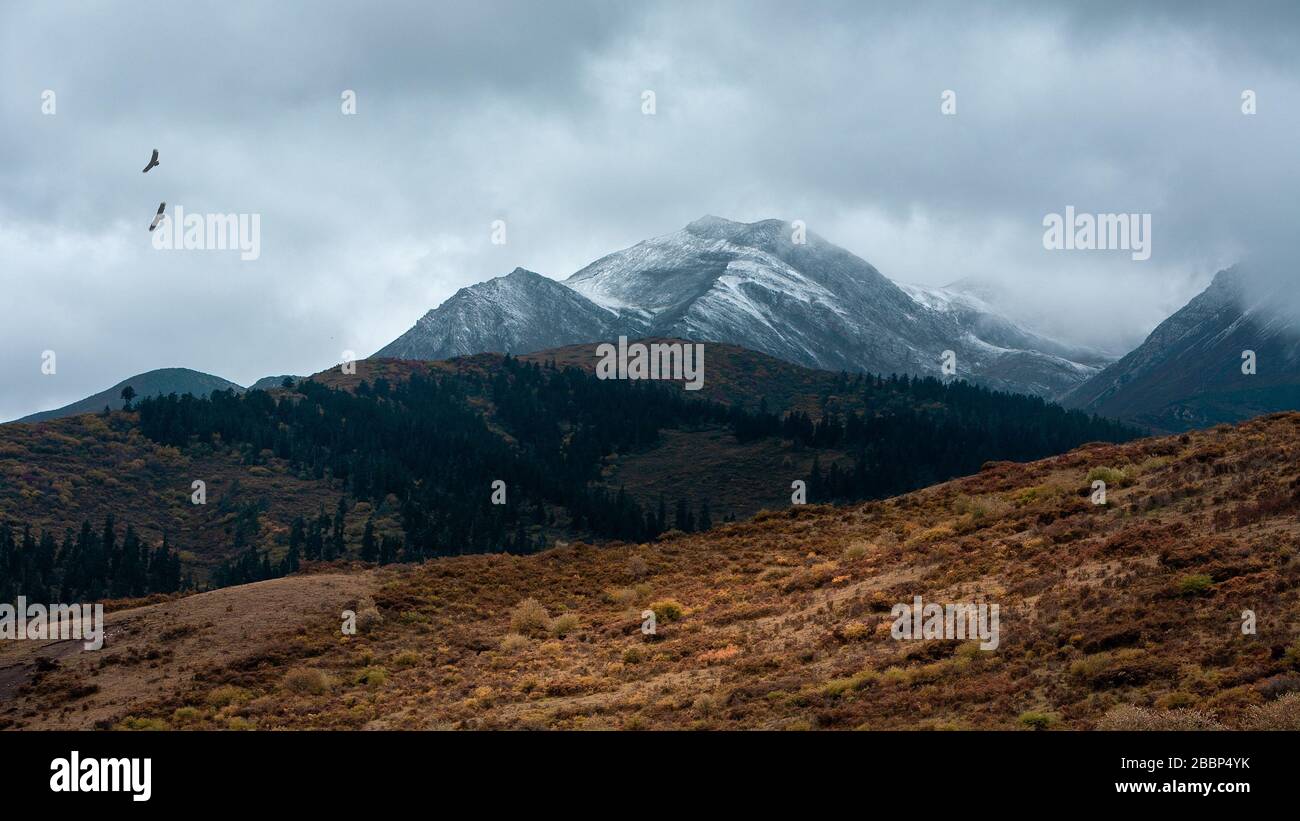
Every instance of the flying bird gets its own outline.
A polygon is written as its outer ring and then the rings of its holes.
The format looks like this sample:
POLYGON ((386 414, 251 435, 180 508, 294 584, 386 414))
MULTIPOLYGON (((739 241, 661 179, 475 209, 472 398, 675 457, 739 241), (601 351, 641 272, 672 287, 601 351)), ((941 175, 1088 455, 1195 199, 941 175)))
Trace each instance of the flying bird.
POLYGON ((149 162, 143 170, 142 173, 146 173, 154 167, 160 165, 159 158, 159 152, 157 148, 153 149, 151 158, 149 162))
POLYGON ((153 232, 157 227, 165 218, 165 211, 166 205, 165 201, 160 203, 155 217, 149 227, 149 231, 153 232))

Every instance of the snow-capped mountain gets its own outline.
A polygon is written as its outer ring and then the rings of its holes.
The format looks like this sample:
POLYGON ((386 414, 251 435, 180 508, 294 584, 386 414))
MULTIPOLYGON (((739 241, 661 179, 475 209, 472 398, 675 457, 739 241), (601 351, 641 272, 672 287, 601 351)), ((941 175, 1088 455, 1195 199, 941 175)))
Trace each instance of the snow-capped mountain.
POLYGON ((1282 291, 1264 286, 1252 272, 1236 267, 1218 272, 1208 288, 1158 326, 1139 347, 1061 399, 1064 405, 1145 424, 1159 431, 1179 431, 1249 418, 1261 414, 1300 407, 1300 320, 1293 301, 1282 291), (1244 373, 1245 352, 1254 353, 1254 373, 1244 373))
POLYGON ((373 355, 403 359, 437 360, 485 352, 523 353, 637 332, 627 327, 615 314, 599 306, 557 281, 522 268, 516 268, 511 274, 461 289, 437 308, 428 312, 411 329, 373 355))
POLYGON ((1009 298, 994 285, 973 280, 961 280, 942 287, 900 284, 901 288, 916 301, 932 310, 948 314, 962 327, 987 343, 1007 349, 1036 351, 1093 367, 1095 373, 1119 358, 1099 349, 1065 343, 1050 337, 1019 319, 1012 319, 998 304, 996 300, 1009 298))
POLYGON ((734 344, 807 366, 836 370, 939 375, 944 350, 955 352, 957 375, 999 389, 1053 397, 1085 381, 1099 370, 1097 361, 1072 359, 1076 352, 1022 330, 990 310, 983 321, 965 307, 905 291, 865 261, 809 231, 804 242, 794 242, 794 226, 775 219, 746 224, 711 216, 692 222, 680 231, 645 241, 597 260, 561 283, 522 270, 460 291, 375 356, 430 359, 487 351, 523 352, 578 342, 606 340, 618 335, 675 337, 734 344))

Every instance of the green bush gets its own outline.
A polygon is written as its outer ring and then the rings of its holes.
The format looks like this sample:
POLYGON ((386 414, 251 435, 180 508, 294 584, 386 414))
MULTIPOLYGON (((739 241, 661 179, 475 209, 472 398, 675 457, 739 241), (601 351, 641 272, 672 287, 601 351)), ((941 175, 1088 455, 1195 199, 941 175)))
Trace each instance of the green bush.
POLYGON ((1021 714, 1018 719, 1020 724, 1030 729, 1037 731, 1046 730, 1056 721, 1055 717, 1049 714, 1035 711, 1028 711, 1021 714))
POLYGON ((387 673, 385 669, 381 667, 368 667, 358 673, 355 679, 355 683, 370 686, 380 686, 387 682, 387 673))
POLYGON ((1213 580, 1211 576, 1204 574, 1193 574, 1184 577, 1178 581, 1178 586, 1179 592, 1185 596, 1190 596, 1199 595, 1209 590, 1213 584, 1213 580))
POLYGON ((1091 470, 1087 476, 1087 482, 1091 483, 1096 480, 1101 480, 1106 483, 1108 488, 1113 488, 1123 487, 1129 484, 1130 480, 1128 474, 1123 470, 1106 467, 1099 467, 1091 470))
POLYGON ((651 603, 649 607, 655 614, 657 620, 668 622, 674 621, 679 619, 684 615, 685 609, 680 603, 673 599, 665 599, 651 603))

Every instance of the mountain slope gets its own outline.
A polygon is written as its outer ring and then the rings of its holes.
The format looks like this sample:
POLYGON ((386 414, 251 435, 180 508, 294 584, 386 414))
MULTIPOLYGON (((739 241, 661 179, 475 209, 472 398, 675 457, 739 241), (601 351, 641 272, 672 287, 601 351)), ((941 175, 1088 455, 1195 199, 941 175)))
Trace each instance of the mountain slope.
POLYGON ((115 411, 124 405, 120 394, 127 385, 134 389, 138 398, 175 393, 205 396, 215 390, 231 390, 242 392, 245 388, 219 377, 185 368, 165 368, 142 373, 124 380, 110 388, 60 408, 32 414, 15 421, 22 422, 33 422, 62 418, 79 414, 101 412, 107 406, 115 411))
POLYGON ((891 499, 845 507, 785 506, 746 522, 640 544, 564 546, 533 556, 466 556, 360 573, 297 576, 109 614, 107 645, 99 654, 72 643, 5 642, 0 648, 0 723, 15 727, 486 729, 494 728, 619 729, 1020 729, 1050 723, 1055 729, 1220 727, 1295 730, 1300 574, 1293 555, 1300 549, 1300 414, 1291 413, 1177 437, 1088 447, 1030 464, 992 463, 978 474, 891 499), (892 607, 918 596, 930 604, 986 602, 1000 607, 997 649, 952 639, 898 640, 891 637, 892 607), (371 608, 382 618, 342 641, 339 611, 371 608), (1090 504, 1091 477, 1103 470, 1113 479, 1107 505, 1090 504), (641 633, 645 608, 659 613, 654 635, 641 633), (1241 631, 1243 609, 1257 615, 1254 633, 1241 631))
POLYGON ((374 516, 377 538, 392 537, 410 560, 456 552, 530 551, 557 540, 643 538, 670 528, 748 515, 789 498, 792 480, 806 481, 809 501, 848 500, 888 495, 977 469, 988 458, 1035 458, 1093 440, 1130 438, 1135 432, 1024 396, 1002 396, 959 382, 875 378, 814 371, 742 349, 708 345, 705 389, 697 393, 665 384, 598 379, 590 373, 594 350, 588 346, 544 352, 521 360, 488 353, 449 361, 365 360, 352 375, 332 369, 285 390, 141 399, 133 411, 0 426, 0 526, 55 537, 89 522, 88 540, 112 513, 119 529, 129 525, 151 547, 167 536, 195 577, 219 579, 223 561, 248 557, 269 572, 288 556, 295 518, 333 533, 339 554, 358 556, 367 520, 374 516), (490 505, 487 489, 496 478, 510 485, 509 506, 490 505), (192 482, 206 483, 206 504, 191 504, 192 482))
POLYGON ((1209 287, 1161 324, 1148 337, 1142 345, 1063 398, 1063 403, 1089 412, 1134 421, 1163 431, 1177 431, 1244 419, 1264 413, 1300 407, 1300 322, 1286 307, 1287 299, 1261 296, 1249 271, 1233 268, 1219 272, 1209 287), (1256 353, 1257 373, 1242 373, 1244 350, 1256 353))
POLYGON ((1010 346, 1010 333, 996 340, 980 337, 978 326, 918 301, 863 260, 809 231, 802 243, 793 242, 793 225, 774 219, 747 224, 706 216, 676 233, 646 241, 605 257, 573 275, 566 283, 604 306, 647 318, 650 334, 729 342, 809 366, 839 370, 937 375, 942 352, 955 351, 957 374, 994 388, 1051 397, 1093 375, 1094 369, 1040 348, 1010 346))
POLYGON ((648 240, 601 258, 571 276, 561 285, 524 272, 463 289, 375 356, 430 358, 487 351, 525 352, 551 346, 612 340, 616 335, 673 337, 733 344, 809 367, 886 374, 939 375, 943 351, 956 353, 956 374, 996 389, 1053 397, 1092 376, 1094 365, 1070 360, 1064 347, 1015 347, 1010 321, 1003 321, 997 338, 981 338, 982 326, 966 322, 949 312, 921 304, 863 260, 810 232, 803 243, 793 242, 793 226, 775 219, 746 224, 707 216, 674 233, 648 240), (567 300, 558 288, 566 285, 573 296, 567 300))
POLYGON ((932 310, 948 314, 959 326, 990 345, 1013 350, 1035 351, 1085 366, 1092 376, 1118 358, 1094 349, 1067 344, 1038 333, 1011 319, 979 294, 984 290, 962 280, 941 288, 904 284, 899 286, 914 300, 932 310))
POLYGON ((275 375, 260 378, 247 388, 250 390, 268 390, 277 389, 283 387, 284 380, 288 379, 295 384, 306 377, 295 375, 275 375))
POLYGON ((485 352, 520 353, 616 336, 625 331, 617 316, 587 300, 554 280, 517 267, 511 274, 460 290, 441 305, 430 311, 404 334, 374 354, 374 358, 437 360, 485 352))

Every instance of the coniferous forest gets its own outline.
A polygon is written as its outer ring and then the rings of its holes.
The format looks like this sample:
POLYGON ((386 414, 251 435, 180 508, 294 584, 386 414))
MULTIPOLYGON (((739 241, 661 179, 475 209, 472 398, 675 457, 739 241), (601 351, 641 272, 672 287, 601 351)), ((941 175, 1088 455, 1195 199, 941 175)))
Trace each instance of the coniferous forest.
POLYGON ((130 525, 121 531, 110 514, 98 530, 85 521, 76 535, 69 529, 58 542, 51 532, 34 534, 28 526, 16 531, 8 525, 0 525, 0 601, 9 602, 22 595, 35 602, 68 602, 143 596, 152 593, 170 593, 193 586, 193 580, 183 577, 180 559, 165 537, 161 544, 151 550, 130 525))
MULTIPOLYGON (((328 482, 341 494, 336 508, 293 520, 286 553, 275 557, 257 548, 261 509, 244 505, 235 520, 230 557, 211 572, 210 587, 274 578, 298 570, 302 562, 346 558, 385 564, 460 553, 533 552, 546 546, 546 531, 591 539, 648 540, 669 529, 702 530, 714 525, 705 487, 689 497, 643 503, 599 483, 602 458, 652 447, 664 430, 726 427, 739 443, 773 439, 816 454, 806 482, 808 502, 844 502, 887 497, 975 471, 988 460, 1033 460, 1091 441, 1124 441, 1139 431, 1030 397, 993 392, 961 381, 840 374, 832 392, 849 411, 775 413, 695 399, 675 385, 649 381, 601 380, 579 369, 527 363, 506 356, 499 368, 360 383, 353 392, 305 380, 290 391, 146 397, 137 403, 140 431, 162 445, 236 447, 248 466, 277 456, 300 475, 328 482), (375 506, 394 497, 399 501, 402 536, 378 535, 369 521, 359 545, 346 543, 343 524, 349 507, 362 500, 375 506)), ((150 552, 129 525, 121 536, 111 517, 99 528, 85 521, 78 534, 31 533, 30 528, 0 528, 0 593, 89 599, 174 591, 194 582, 182 577, 176 549, 165 543, 150 552)))

